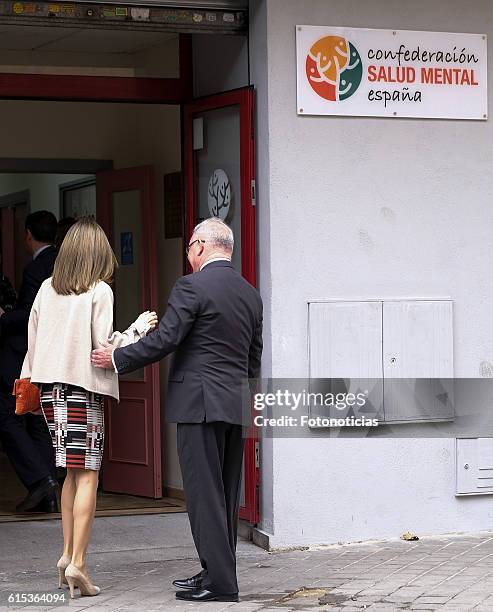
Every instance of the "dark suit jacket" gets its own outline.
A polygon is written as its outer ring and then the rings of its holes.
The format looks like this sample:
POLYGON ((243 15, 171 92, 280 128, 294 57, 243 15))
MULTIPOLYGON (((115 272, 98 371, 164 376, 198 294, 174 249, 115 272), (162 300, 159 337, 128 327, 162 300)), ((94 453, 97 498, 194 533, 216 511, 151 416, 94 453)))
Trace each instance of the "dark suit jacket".
POLYGON ((28 321, 33 302, 42 283, 52 275, 57 251, 52 245, 45 249, 33 260, 26 265, 17 301, 13 309, 0 317, 0 385, 6 390, 11 390, 15 379, 19 376, 27 349, 28 321))
POLYGON ((217 261, 209 264, 201 271, 179 278, 170 295, 166 312, 155 330, 134 344, 114 350, 114 360, 119 373, 126 373, 158 360, 173 352, 174 356, 169 375, 166 409, 167 422, 192 423, 222 421, 239 425, 245 422, 243 415, 250 406, 243 402, 248 394, 247 379, 259 377, 262 348, 262 303, 260 295, 234 268, 229 261, 217 261))

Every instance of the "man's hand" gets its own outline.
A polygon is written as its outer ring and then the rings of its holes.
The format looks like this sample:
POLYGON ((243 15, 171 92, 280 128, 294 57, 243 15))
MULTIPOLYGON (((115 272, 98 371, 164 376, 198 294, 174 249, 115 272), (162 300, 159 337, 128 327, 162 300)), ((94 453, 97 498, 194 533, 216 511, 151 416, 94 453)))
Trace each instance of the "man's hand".
POLYGON ((114 349, 111 345, 105 342, 102 346, 102 348, 96 349, 92 351, 91 360, 92 365, 99 368, 115 370, 114 369, 112 360, 112 356, 114 349))
POLYGON ((4 315, 2 314, 6 314, 5 313, 4 309, 0 307, 0 317, 4 315))
POLYGON ((158 323, 158 318, 157 313, 153 311, 153 312, 150 313, 149 322, 149 327, 150 327, 149 331, 151 331, 155 329, 157 327, 158 323))

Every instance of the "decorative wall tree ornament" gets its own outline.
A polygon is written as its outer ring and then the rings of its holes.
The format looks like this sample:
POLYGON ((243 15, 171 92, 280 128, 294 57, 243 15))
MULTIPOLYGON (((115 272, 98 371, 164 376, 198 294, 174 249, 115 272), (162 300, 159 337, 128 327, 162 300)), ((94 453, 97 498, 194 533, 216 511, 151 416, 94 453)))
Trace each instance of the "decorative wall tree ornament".
POLYGON ((231 204, 231 186, 230 181, 225 171, 221 169, 216 169, 211 175, 208 186, 208 206, 211 216, 218 217, 225 222, 229 212, 231 204))

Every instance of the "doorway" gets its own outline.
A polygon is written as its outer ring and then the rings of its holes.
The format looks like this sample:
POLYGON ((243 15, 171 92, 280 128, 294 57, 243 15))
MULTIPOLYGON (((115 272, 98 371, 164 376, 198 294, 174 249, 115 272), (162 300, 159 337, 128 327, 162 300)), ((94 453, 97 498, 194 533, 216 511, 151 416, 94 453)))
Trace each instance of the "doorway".
MULTIPOLYGON (((204 97, 185 105, 184 119, 185 129, 185 147, 187 194, 187 235, 191 235, 195 225, 210 216, 218 216, 228 224, 234 232, 235 244, 233 255, 233 264, 252 285, 256 287, 256 244, 255 215, 256 199, 254 157, 254 134, 252 121, 254 101, 254 88, 242 88, 230 92, 204 97)), ((259 441, 257 428, 252 426, 246 440, 243 464, 240 503, 240 517, 253 525, 259 522, 259 441)))
MULTIPOLYGON (((8 239, 1 242, 2 260, 15 263, 15 268, 10 267, 9 273, 18 291, 22 280, 22 270, 28 258, 24 245, 24 227, 25 217, 28 212, 44 209, 50 210, 59 219, 69 216, 93 215, 104 225, 103 221, 97 213, 96 182, 102 174, 107 177, 109 172, 103 170, 94 174, 77 174, 70 172, 76 168, 71 160, 66 161, 67 173, 63 173, 63 160, 51 160, 58 173, 42 172, 0 173, 0 201, 2 207, 3 233, 8 239), (20 191, 13 192, 9 190, 23 187, 20 191)), ((127 486, 119 489, 135 495, 111 493, 116 489, 110 485, 110 476, 103 468, 100 489, 98 495, 98 515, 102 516, 135 513, 143 514, 163 512, 185 512, 184 500, 179 497, 171 498, 162 496, 160 475, 161 471, 160 456, 157 461, 149 462, 149 469, 158 468, 159 487, 157 491, 133 490, 127 486), (136 495, 147 495, 147 499, 136 495)), ((16 503, 25 494, 4 454, 0 452, 0 522, 20 519, 13 511, 16 503)), ((128 299, 119 301, 123 308, 116 311, 116 325, 124 328, 136 316, 133 312, 128 314, 133 318, 126 323, 124 310, 128 310, 128 299)), ((48 160, 31 160, 23 159, 23 167, 33 169, 44 166, 48 160)), ((137 236, 139 228, 127 216, 125 229, 137 236)), ((20 518, 31 521, 34 515, 38 518, 53 518, 48 515, 31 514, 20 518)), ((115 251, 121 265, 121 252, 112 240, 115 251)), ((159 396, 152 404, 159 414, 159 396)), ((130 478, 129 482, 143 482, 142 477, 130 478)), ((97 170, 98 162, 92 163, 92 169, 97 170)), ((137 247, 134 252, 135 258, 140 255, 137 247)), ((11 167, 12 160, 5 163, 5 167, 11 167)), ((107 169, 107 162, 101 162, 101 166, 107 169)), ((143 268, 153 272, 148 266, 144 264, 143 268)), ((154 303, 152 307, 158 310, 158 304, 154 303)), ((63 478, 63 469, 58 475, 63 478)), ((123 266, 127 270, 134 266, 123 266)), ((158 418, 157 431, 160 436, 158 418)))
MULTIPOLYGON (((169 292, 175 281, 183 272, 183 230, 172 238, 168 238, 164 226, 165 206, 164 177, 181 170, 181 141, 180 108, 176 105, 105 104, 69 102, 10 101, 2 100, 0 104, 3 111, 13 113, 9 119, 18 126, 15 132, 4 130, 6 136, 0 145, 0 171, 5 170, 20 183, 31 177, 44 186, 51 183, 41 199, 31 188, 31 210, 50 209, 58 219, 63 215, 77 216, 78 212, 94 214, 107 231, 120 265, 116 280, 116 292, 122 292, 122 299, 116 299, 116 328, 126 328, 144 310, 151 308, 163 314, 169 292), (94 180, 130 168, 144 167, 152 168, 141 218, 153 231, 157 245, 152 250, 153 264, 149 253, 141 260, 141 247, 149 247, 149 227, 146 236, 142 236, 131 193, 121 191, 111 198, 125 214, 118 217, 110 214, 110 223, 102 208, 98 213, 94 180), (134 282, 136 277, 145 278, 146 295, 125 289, 125 285, 134 282), (124 254, 122 247, 122 236, 130 237, 131 249, 124 254), (148 199, 152 191, 154 195, 154 212, 150 211, 148 199), (13 149, 19 157, 10 156, 13 149), (152 284, 152 297, 147 288, 152 284), (114 220, 119 226, 110 228, 114 220), (156 262, 157 251, 161 255, 156 262), (18 144, 25 143, 23 150, 18 144)), ((138 489, 133 486, 144 482, 140 475, 120 476, 120 485, 107 481, 116 475, 108 468, 102 475, 102 486, 113 493, 131 493, 159 499, 173 496, 183 507, 181 475, 178 464, 174 427, 166 424, 164 418, 166 382, 168 363, 164 362, 154 367, 158 372, 151 386, 154 400, 128 390, 139 386, 138 382, 126 381, 123 396, 128 401, 119 405, 122 416, 125 411, 140 410, 141 401, 147 401, 154 413, 154 423, 149 417, 136 420, 139 430, 132 433, 141 437, 140 456, 126 457, 121 455, 117 436, 113 441, 113 456, 122 468, 132 468, 132 462, 149 467, 154 489, 138 489)), ((117 419, 113 419, 115 434, 125 438, 129 433, 123 431, 117 419)))
MULTIPOLYGON (((39 50, 23 53, 23 60, 38 74, 31 76, 23 74, 22 93, 17 92, 17 100, 0 99, 1 115, 16 125, 16 141, 0 143, 0 158, 15 155, 17 162, 28 156, 44 163, 44 172, 53 172, 64 162, 86 169, 93 159, 108 163, 117 172, 133 168, 152 167, 151 187, 154 193, 155 209, 152 226, 156 236, 156 266, 149 268, 156 280, 158 313, 164 313, 168 294, 176 279, 186 271, 183 239, 190 226, 205 214, 214 214, 202 201, 200 215, 184 204, 185 193, 194 188, 194 174, 200 162, 182 141, 186 112, 196 113, 199 107, 193 102, 185 108, 182 103, 193 101, 192 88, 194 78, 201 89, 211 81, 204 72, 214 65, 214 84, 219 90, 234 86, 235 79, 217 69, 218 57, 213 64, 208 61, 210 45, 205 43, 222 37, 205 36, 194 59, 201 71, 194 74, 191 63, 191 47, 186 45, 187 37, 145 33, 115 32, 111 39, 96 32, 84 32, 44 43, 39 50), (63 68, 57 65, 63 45, 68 45, 63 68), (94 43, 88 53, 88 35, 94 43), (156 43, 147 43, 153 35, 156 43)), ((241 113, 228 117, 231 104, 225 99, 213 109, 227 121, 231 120, 239 131, 233 167, 224 169, 223 156, 212 170, 224 170, 230 181, 230 206, 238 247, 235 255, 246 278, 255 284, 254 211, 246 209, 254 205, 252 108, 243 102, 243 98, 253 100, 252 91, 240 95, 241 113), (249 142, 247 155, 239 150, 240 142, 249 142)), ((139 434, 146 442, 133 457, 125 456, 117 440, 128 438, 129 433, 116 416, 114 423, 115 440, 111 455, 121 471, 111 476, 113 467, 106 472, 113 482, 108 488, 115 491, 128 486, 130 480, 122 474, 135 474, 138 467, 154 464, 153 477, 139 493, 156 497, 162 494, 179 498, 182 493, 181 476, 177 459, 175 427, 161 418, 160 435, 156 435, 156 418, 145 408, 146 417, 139 424, 139 434)), ((166 411, 166 383, 168 364, 166 360, 159 365, 159 375, 140 373, 124 382, 128 410, 137 410, 149 403, 150 397, 131 391, 147 381, 161 401, 160 417, 166 411)), ((102 221, 118 255, 123 259, 123 239, 125 243, 125 261, 135 261, 121 266, 121 273, 130 279, 133 265, 139 267, 135 251, 143 246, 136 238, 138 230, 120 226, 109 212, 102 221)), ((252 439, 247 444, 242 516, 252 523, 258 519, 258 441, 252 439)), ((130 188, 112 193, 109 203, 132 208, 131 200, 139 189, 130 188)), ((205 116, 207 146, 202 152, 211 164, 215 161, 210 148, 218 124, 205 116)), ((240 63, 246 75, 247 55, 242 51, 238 54, 221 53, 221 57, 238 59, 230 64, 234 72, 240 63)), ((201 172, 199 194, 208 180, 206 164, 201 172)), ((145 284, 144 280, 141 289, 143 309, 147 309, 145 284)), ((126 310, 118 327, 130 323, 126 310)), ((7 93, 0 88, 0 95, 14 95, 11 88, 7 93)), ((51 34, 46 29, 39 33, 50 39, 51 34)), ((238 37, 230 37, 238 51, 238 37)), ((17 81, 13 76, 10 82, 15 91, 17 81)))

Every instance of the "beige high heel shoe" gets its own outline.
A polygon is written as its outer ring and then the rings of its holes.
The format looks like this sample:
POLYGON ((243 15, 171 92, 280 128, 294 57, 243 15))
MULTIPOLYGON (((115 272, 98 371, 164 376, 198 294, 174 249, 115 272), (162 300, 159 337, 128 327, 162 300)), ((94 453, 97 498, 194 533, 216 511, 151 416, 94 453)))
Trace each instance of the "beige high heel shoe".
POLYGON ((97 596, 100 592, 100 588, 92 584, 88 578, 77 567, 72 564, 69 564, 65 571, 65 575, 70 589, 70 597, 74 599, 74 591, 75 587, 78 587, 82 596, 97 596))
POLYGON ((63 584, 68 584, 68 583, 65 577, 65 571, 70 563, 71 559, 68 555, 62 555, 62 556, 57 563, 57 566, 59 578, 59 583, 58 588, 61 589, 63 584))

